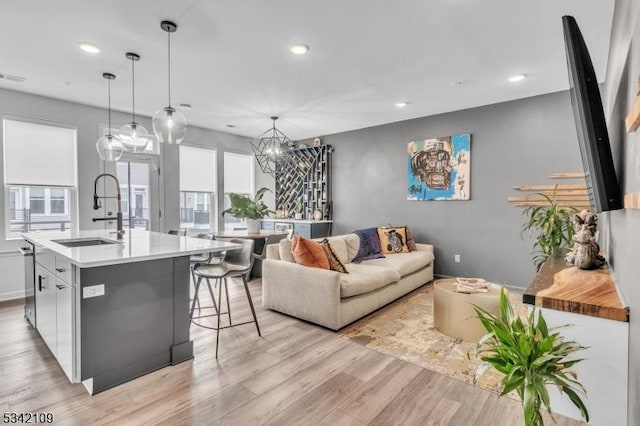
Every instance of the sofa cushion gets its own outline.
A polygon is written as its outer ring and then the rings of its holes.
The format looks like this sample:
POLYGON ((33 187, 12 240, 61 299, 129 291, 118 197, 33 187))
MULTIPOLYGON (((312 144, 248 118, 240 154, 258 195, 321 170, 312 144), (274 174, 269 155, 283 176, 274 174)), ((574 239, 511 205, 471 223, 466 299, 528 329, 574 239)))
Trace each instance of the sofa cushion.
POLYGON ((291 240, 287 239, 280 240, 278 248, 280 260, 292 263, 296 263, 295 259, 291 251, 291 240))
POLYGON ((291 243, 291 252, 296 262, 297 263, 305 266, 316 267, 324 269, 329 269, 329 262, 325 250, 321 244, 315 241, 296 235, 293 236, 291 243))
POLYGON ((406 227, 407 246, 411 252, 417 250, 416 242, 414 237, 412 233, 409 228, 410 227, 406 227))
POLYGON ((380 266, 365 264, 350 263, 345 266, 349 274, 340 274, 340 288, 341 298, 349 297, 370 292, 383 287, 391 283, 398 281, 401 277, 399 273, 393 269, 380 266))
POLYGON ((407 245, 406 227, 379 227, 377 230, 380 241, 381 252, 385 254, 394 253, 407 253, 410 251, 407 245))
POLYGON ((367 228, 354 231, 354 233, 360 238, 360 243, 358 252, 352 262, 358 263, 364 260, 379 258, 385 257, 381 253, 380 240, 378 235, 377 228, 367 228))
POLYGON ((388 254, 382 259, 374 259, 365 261, 361 264, 364 266, 377 266, 392 269, 399 273, 401 276, 405 276, 427 266, 433 262, 434 257, 432 253, 428 251, 423 251, 419 250, 408 253, 388 254))
POLYGON ((340 260, 333 248, 331 243, 326 238, 321 241, 322 246, 325 251, 329 264, 329 269, 342 273, 348 273, 344 265, 340 260))

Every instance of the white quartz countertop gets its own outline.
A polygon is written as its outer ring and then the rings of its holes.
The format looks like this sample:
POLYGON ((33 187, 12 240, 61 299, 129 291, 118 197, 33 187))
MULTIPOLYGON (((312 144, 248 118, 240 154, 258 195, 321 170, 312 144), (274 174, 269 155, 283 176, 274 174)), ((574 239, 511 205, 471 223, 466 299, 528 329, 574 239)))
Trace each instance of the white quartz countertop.
POLYGON ((86 230, 88 231, 44 232, 31 232, 22 234, 24 239, 49 250, 68 259, 74 264, 80 267, 93 267, 149 260, 185 256, 202 253, 217 252, 241 248, 241 245, 226 242, 174 235, 140 230, 127 230, 122 240, 117 240, 115 233, 104 230, 86 230), (89 239, 91 238, 99 238, 113 241, 115 244, 95 245, 69 248, 55 242, 53 240, 76 239, 89 239))
POLYGON ((302 219, 298 220, 294 219, 285 219, 267 218, 263 218, 262 221, 271 221, 275 222, 292 223, 302 223, 306 224, 319 223, 331 223, 334 221, 330 220, 310 220, 302 219))

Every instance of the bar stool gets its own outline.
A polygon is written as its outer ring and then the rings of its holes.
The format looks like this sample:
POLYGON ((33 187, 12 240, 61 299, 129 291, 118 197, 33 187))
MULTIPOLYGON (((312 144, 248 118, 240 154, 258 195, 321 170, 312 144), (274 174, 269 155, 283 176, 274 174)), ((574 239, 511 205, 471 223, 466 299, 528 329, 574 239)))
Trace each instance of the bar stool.
POLYGON ((216 360, 218 356, 219 333, 221 329, 252 323, 255 323, 258 334, 261 337, 261 333, 247 282, 247 276, 253 265, 253 251, 254 241, 242 239, 231 239, 230 242, 243 245, 241 249, 228 251, 224 262, 220 264, 210 264, 206 263, 196 264, 193 269, 194 273, 198 278, 196 285, 196 299, 202 280, 206 280, 210 291, 211 291, 210 280, 214 279, 218 285, 218 302, 221 308, 217 310, 217 323, 216 327, 204 325, 196 320, 214 315, 207 315, 195 317, 193 315, 195 307, 195 298, 192 303, 190 314, 192 322, 196 325, 205 328, 216 330, 216 360), (243 283, 253 320, 234 324, 231 318, 231 313, 228 290, 227 278, 242 278, 243 283), (227 312, 221 312, 222 300, 222 283, 224 283, 225 289, 227 312), (220 326, 220 320, 222 314, 227 314, 229 319, 229 325, 225 326, 220 326))
POLYGON ((183 229, 170 229, 167 233, 171 235, 186 236, 186 229, 182 230, 183 229))
MULTIPOLYGON (((224 256, 224 252, 218 253, 208 252, 210 253, 203 253, 190 256, 190 270, 193 283, 195 288, 196 282, 196 277, 194 273, 194 269, 195 265, 205 263, 210 263, 214 258, 221 260, 224 256)), ((217 313, 218 309, 215 299, 213 291, 208 283, 209 290, 212 300, 213 305, 209 307, 203 307, 208 308, 213 307, 217 313)), ((194 299, 190 300, 190 302, 195 301, 199 314, 201 311, 201 307, 197 292, 197 289, 194 293, 194 299)), ((209 239, 213 240, 214 238, 212 235, 204 233, 205 234, 198 234, 196 238, 209 239)))

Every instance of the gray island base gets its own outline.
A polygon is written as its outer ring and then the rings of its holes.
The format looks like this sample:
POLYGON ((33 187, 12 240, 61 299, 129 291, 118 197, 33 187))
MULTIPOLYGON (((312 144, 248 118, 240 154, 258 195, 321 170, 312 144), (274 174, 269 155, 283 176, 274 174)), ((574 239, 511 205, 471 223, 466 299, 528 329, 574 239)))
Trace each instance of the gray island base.
POLYGON ((121 242, 106 233, 88 231, 75 235, 56 233, 47 234, 27 233, 23 235, 27 243, 33 245, 35 262, 36 327, 49 348, 71 381, 75 383, 82 382, 91 395, 97 393, 169 365, 173 365, 193 358, 193 343, 190 338, 189 300, 190 296, 190 255, 206 252, 221 251, 237 248, 235 244, 135 230, 121 242), (55 242, 65 238, 83 239, 96 236, 113 239, 114 243, 91 246, 65 247, 55 242), (62 286, 71 294, 69 303, 61 303, 63 292, 57 292, 62 286))

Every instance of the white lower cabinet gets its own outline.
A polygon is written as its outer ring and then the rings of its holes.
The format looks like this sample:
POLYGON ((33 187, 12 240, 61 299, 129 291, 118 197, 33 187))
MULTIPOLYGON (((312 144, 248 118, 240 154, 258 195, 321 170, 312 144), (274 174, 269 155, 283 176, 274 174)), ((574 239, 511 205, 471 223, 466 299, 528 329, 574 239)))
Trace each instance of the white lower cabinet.
POLYGON ((57 306, 56 279, 53 274, 39 264, 36 264, 36 272, 35 276, 36 282, 36 327, 41 336, 53 354, 57 356, 57 306))
POLYGON ((41 336, 55 357, 70 381, 73 381, 74 335, 73 321, 74 311, 73 305, 74 299, 74 287, 59 277, 64 276, 63 271, 52 272, 36 261, 35 269, 36 289, 36 327, 41 336))
POLYGON ((73 380, 73 292, 74 288, 60 279, 56 279, 56 310, 57 352, 56 356, 60 365, 69 379, 73 380))

